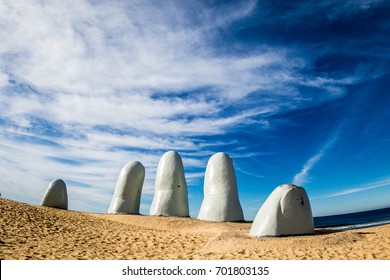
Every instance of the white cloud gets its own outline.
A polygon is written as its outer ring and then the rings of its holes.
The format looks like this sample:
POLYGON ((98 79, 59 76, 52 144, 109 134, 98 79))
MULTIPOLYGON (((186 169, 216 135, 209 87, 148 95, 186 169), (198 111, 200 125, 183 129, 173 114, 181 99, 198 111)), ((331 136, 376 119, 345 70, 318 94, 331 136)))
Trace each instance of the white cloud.
POLYGON ((318 152, 311 157, 309 159, 304 165, 300 172, 295 175, 293 179, 293 184, 301 186, 304 185, 310 180, 309 173, 316 164, 325 156, 329 149, 331 149, 337 141, 339 136, 340 130, 343 125, 340 125, 331 135, 330 137, 318 152))
MULTIPOLYGON (((221 24, 228 24, 249 12, 246 6, 225 17, 223 22, 217 23, 215 19, 207 17, 196 25, 191 25, 191 18, 184 17, 179 5, 162 5, 158 8, 148 1, 137 1, 125 6, 122 2, 103 2, 97 5, 91 4, 86 1, 56 1, 44 4, 35 2, 18 3, 5 1, 1 16, 4 28, 1 37, 8 39, 1 52, 7 54, 6 62, 15 76, 22 77, 30 84, 41 88, 67 92, 112 94, 112 91, 156 89, 160 91, 177 91, 206 86, 226 83, 227 77, 244 68, 253 67, 253 62, 248 61, 251 65, 246 65, 245 61, 228 61, 214 58, 214 50, 207 45, 212 43, 212 37, 221 24)), ((260 60, 267 59, 267 55, 261 55, 260 60)))
POLYGON ((5 73, 0 72, 0 88, 3 87, 4 87, 9 84, 8 83, 9 78, 7 74, 5 73))
POLYGON ((352 15, 369 9, 374 8, 382 4, 386 0, 347 0, 343 1, 333 0, 325 0, 316 2, 310 1, 304 2, 291 8, 284 13, 283 13, 282 17, 286 19, 293 20, 297 20, 305 16, 310 15, 318 14, 325 15, 330 20, 336 20, 342 17, 347 17, 352 15))
POLYGON ((390 178, 385 178, 387 179, 384 179, 368 183, 361 185, 356 186, 358 187, 344 189, 344 190, 325 195, 311 198, 314 200, 314 199, 318 199, 331 198, 341 196, 348 195, 373 189, 375 189, 385 187, 389 187, 390 185, 390 178))
POLYGON ((380 188, 383 187, 390 186, 390 179, 383 179, 385 180, 381 180, 365 184, 354 188, 346 189, 342 191, 337 192, 327 195, 320 197, 323 198, 329 198, 347 195, 372 189, 380 188))

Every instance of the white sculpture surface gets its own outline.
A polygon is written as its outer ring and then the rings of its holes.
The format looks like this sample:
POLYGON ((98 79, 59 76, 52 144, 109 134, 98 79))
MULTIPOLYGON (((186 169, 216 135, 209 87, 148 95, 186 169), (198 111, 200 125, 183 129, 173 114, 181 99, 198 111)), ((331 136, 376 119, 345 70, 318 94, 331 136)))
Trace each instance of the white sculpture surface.
POLYGON ((40 205, 50 207, 63 209, 67 210, 68 209, 68 205, 67 188, 65 182, 61 179, 54 179, 49 185, 43 197, 42 201, 40 205))
POLYGON ((188 193, 182 160, 179 154, 174 151, 169 151, 162 156, 159 162, 157 169, 155 185, 155 192, 150 211, 150 215, 161 216, 166 216, 189 217, 188 193))
POLYGON ((109 207, 108 212, 113 214, 117 213, 130 214, 139 214, 141 193, 144 181, 145 173, 145 169, 143 165, 138 161, 134 161, 127 164, 121 169, 116 185, 115 189, 110 206, 109 207))
POLYGON ((243 221, 244 217, 241 205, 240 205, 238 192, 235 172, 232 159, 226 154, 221 152, 213 155, 209 160, 206 169, 204 184, 204 198, 199 212, 198 219, 217 222, 238 221, 243 221))
POLYGON ((284 184, 277 187, 269 196, 259 210, 253 222, 250 235, 258 237, 265 236, 278 236, 293 235, 314 234, 314 225, 310 203, 304 188, 290 184, 284 184))

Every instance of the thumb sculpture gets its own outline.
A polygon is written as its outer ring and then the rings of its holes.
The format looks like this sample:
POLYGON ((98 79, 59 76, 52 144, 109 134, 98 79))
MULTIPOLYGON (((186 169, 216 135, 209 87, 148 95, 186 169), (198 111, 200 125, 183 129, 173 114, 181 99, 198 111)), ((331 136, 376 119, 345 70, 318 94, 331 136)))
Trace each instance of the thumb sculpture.
POLYGON ((68 203, 67 190, 65 182, 61 179, 56 179, 51 182, 48 187, 40 205, 50 207, 63 209, 67 210, 68 208, 68 203))
POLYGON ((130 214, 139 214, 141 193, 143 185, 145 174, 145 169, 143 165, 138 161, 134 161, 127 164, 123 167, 119 175, 116 185, 112 200, 107 213, 113 214, 117 213, 130 214))
POLYGON ((217 222, 236 221, 240 221, 244 220, 243 212, 239 200, 235 173, 232 159, 226 154, 221 152, 213 155, 209 160, 206 169, 204 184, 204 198, 199 212, 198 219, 217 222))
POLYGON ((174 151, 169 151, 162 156, 159 162, 157 169, 155 185, 155 192, 150 211, 150 215, 161 216, 166 216, 189 217, 188 193, 182 160, 179 154, 174 151))
POLYGON ((255 218, 251 228, 250 235, 258 237, 265 236, 278 236, 293 235, 314 234, 314 225, 310 203, 304 188, 290 184, 284 184, 279 186, 273 191, 259 210, 255 218))

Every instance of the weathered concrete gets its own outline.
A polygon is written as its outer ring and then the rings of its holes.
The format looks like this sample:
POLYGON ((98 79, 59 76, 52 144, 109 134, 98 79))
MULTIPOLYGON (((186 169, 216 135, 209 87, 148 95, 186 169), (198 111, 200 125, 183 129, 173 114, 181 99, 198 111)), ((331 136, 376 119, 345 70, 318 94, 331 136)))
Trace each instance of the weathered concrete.
POLYGON ((145 169, 143 165, 138 161, 134 161, 127 164, 123 167, 119 175, 116 185, 112 200, 107 213, 139 214, 141 193, 144 181, 145 173, 145 169))
POLYGON ((168 216, 189 217, 188 194, 187 185, 184 173, 184 169, 181 157, 176 151, 169 151, 162 156, 159 162, 156 175, 155 188, 155 193, 150 210, 150 215, 161 216, 168 216))
POLYGON ((244 220, 243 212, 239 200, 236 177, 232 159, 226 154, 221 152, 215 154, 209 159, 206 170, 204 182, 204 198, 199 212, 198 219, 217 222, 236 221, 240 221, 244 220))
POLYGON ((310 203, 304 188, 290 184, 284 184, 279 186, 273 191, 259 210, 255 218, 249 235, 258 237, 265 236, 276 236, 293 235, 314 234, 314 225, 310 203))
POLYGON ((65 182, 61 179, 56 179, 51 182, 48 187, 45 194, 44 195, 41 204, 41 206, 45 206, 50 207, 63 209, 67 210, 68 209, 68 205, 67 188, 65 182))

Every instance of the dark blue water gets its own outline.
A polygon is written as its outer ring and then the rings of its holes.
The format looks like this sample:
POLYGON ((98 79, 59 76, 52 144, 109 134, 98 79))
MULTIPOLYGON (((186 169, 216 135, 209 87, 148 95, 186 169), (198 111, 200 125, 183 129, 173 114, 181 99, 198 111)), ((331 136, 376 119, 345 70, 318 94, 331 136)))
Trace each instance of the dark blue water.
POLYGON ((333 228, 346 229, 361 228, 375 226, 385 224, 390 224, 390 207, 386 208, 368 211, 353 213, 337 215, 329 216, 318 217, 314 217, 314 221, 315 227, 320 228, 333 228))

